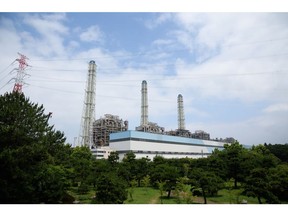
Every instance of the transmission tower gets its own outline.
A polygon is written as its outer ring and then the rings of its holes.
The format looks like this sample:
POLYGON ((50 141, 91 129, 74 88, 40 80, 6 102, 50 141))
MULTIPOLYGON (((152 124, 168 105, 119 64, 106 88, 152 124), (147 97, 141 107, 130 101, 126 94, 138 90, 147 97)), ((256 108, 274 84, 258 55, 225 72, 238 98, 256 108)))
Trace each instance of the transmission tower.
POLYGON ((88 76, 86 86, 84 103, 82 116, 81 125, 81 130, 80 141, 79 145, 82 146, 87 146, 91 147, 93 144, 93 124, 95 117, 95 97, 96 77, 96 66, 95 61, 91 60, 89 63, 88 76))
POLYGON ((19 62, 19 66, 17 70, 17 74, 15 80, 14 89, 13 87, 13 92, 17 92, 21 93, 22 91, 22 87, 24 83, 24 79, 27 74, 25 73, 25 69, 28 65, 26 61, 27 60, 29 60, 25 55, 18 53, 20 55, 20 59, 17 59, 15 60, 19 62))

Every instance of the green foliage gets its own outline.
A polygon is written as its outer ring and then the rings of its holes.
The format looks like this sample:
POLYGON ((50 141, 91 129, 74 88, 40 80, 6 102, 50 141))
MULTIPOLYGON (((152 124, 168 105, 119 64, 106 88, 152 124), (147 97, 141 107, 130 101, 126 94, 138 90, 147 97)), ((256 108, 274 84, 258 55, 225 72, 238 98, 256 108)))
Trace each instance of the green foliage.
POLYGON ((165 163, 163 164, 158 164, 151 169, 150 171, 150 175, 151 181, 153 185, 157 185, 160 182, 164 182, 164 188, 167 192, 168 191, 167 197, 170 198, 171 192, 173 190, 174 190, 176 185, 177 179, 180 175, 178 171, 177 167, 172 166, 165 163))
POLYGON ((141 159, 136 159, 134 163, 134 166, 132 166, 134 169, 134 173, 132 170, 133 177, 137 180, 138 184, 138 187, 142 186, 141 185, 141 180, 145 178, 145 176, 147 176, 149 172, 150 159, 146 158, 139 158, 141 159))
POLYGON ((83 182, 82 181, 78 188, 78 193, 80 194, 84 194, 88 193, 89 189, 89 185, 87 183, 83 182))
POLYGON ((237 142, 225 145, 222 151, 215 149, 210 157, 195 159, 184 158, 178 159, 166 159, 161 156, 155 156, 153 162, 146 158, 136 159, 134 152, 128 152, 121 163, 117 152, 112 152, 107 159, 96 160, 88 147, 77 147, 72 149, 70 145, 65 145, 65 138, 63 133, 55 130, 48 123, 49 117, 42 106, 31 102, 23 94, 15 93, 7 93, 0 98, 0 203, 60 203, 67 198, 73 200, 67 193, 72 185, 77 185, 77 189, 73 196, 81 196, 86 202, 91 201, 91 188, 96 191, 95 203, 123 203, 130 194, 130 202, 135 202, 135 193, 141 185, 146 186, 143 190, 148 196, 150 184, 160 190, 162 204, 164 199, 163 194, 168 191, 166 202, 191 203, 192 191, 202 193, 205 204, 209 196, 217 196, 218 191, 223 187, 223 181, 234 180, 234 187, 228 187, 228 193, 237 191, 233 188, 240 187, 238 191, 236 203, 240 203, 238 199, 243 191, 261 203, 288 203, 288 165, 284 163, 287 159, 287 145, 262 145, 254 146, 248 150, 237 142), (172 190, 175 196, 169 201, 172 190))
POLYGON ((134 162, 136 157, 134 153, 131 151, 127 153, 126 153, 123 159, 123 162, 126 163, 133 163, 134 162))
POLYGON ((218 191, 222 188, 223 188, 223 183, 224 183, 222 179, 214 173, 210 171, 206 171, 200 168, 195 168, 195 169, 191 171, 190 176, 189 174, 190 181, 192 188, 201 188, 204 201, 205 205, 207 202, 207 196, 212 196, 216 195, 218 191))
POLYGON ((224 149, 220 154, 222 159, 227 166, 227 177, 228 179, 233 178, 234 180, 234 187, 237 188, 237 184, 238 182, 243 180, 243 172, 245 172, 245 168, 244 170, 241 165, 245 160, 243 156, 244 154, 247 150, 237 141, 236 141, 230 145, 228 144, 224 144, 224 149))
POLYGON ((262 203, 261 198, 262 198, 266 199, 268 203, 279 203, 279 201, 277 197, 273 194, 271 190, 270 179, 268 170, 267 170, 263 168, 256 168, 251 171, 251 173, 249 177, 247 177, 246 182, 244 188, 245 188, 245 192, 248 196, 257 197, 260 205, 262 203))
POLYGON ((69 146, 65 146, 65 141, 64 134, 53 129, 53 126, 49 126, 48 121, 49 115, 45 114, 43 106, 30 102, 28 98, 25 98, 24 94, 13 92, 0 96, 0 169, 1 173, 0 180, 0 203, 38 203, 42 202, 49 203, 58 203, 62 198, 66 188, 69 184, 66 178, 66 172, 64 166, 61 162, 61 156, 63 152, 66 156, 66 160, 69 156, 69 146))
POLYGON ((73 149, 73 151, 71 155, 71 161, 74 172, 74 181, 79 182, 84 182, 88 181, 88 178, 90 174, 92 167, 92 154, 89 148, 90 147, 83 146, 79 147, 78 145, 77 147, 73 149))
POLYGON ((269 170, 270 180, 271 188, 271 192, 281 201, 287 203, 288 199, 288 164, 281 164, 276 167, 269 170))
POLYGON ((114 172, 109 172, 105 174, 104 173, 97 179, 96 194, 96 196, 95 203, 102 204, 121 204, 126 200, 128 196, 128 192, 127 191, 128 187, 127 183, 114 172))
POLYGON ((193 203, 193 196, 191 190, 191 186, 187 183, 189 183, 189 178, 185 177, 179 177, 177 180, 176 186, 175 190, 177 199, 177 203, 181 204, 182 203, 190 204, 193 203))
POLYGON ((130 187, 128 189, 128 193, 130 198, 130 202, 131 201, 135 200, 133 198, 134 191, 136 186, 137 186, 137 182, 134 180, 133 179, 130 183, 130 187))
POLYGON ((160 195, 161 204, 163 204, 163 196, 164 190, 165 182, 164 182, 160 180, 160 181, 157 182, 157 185, 159 189, 160 195))
POLYGON ((283 162, 284 162, 288 163, 288 145, 287 143, 285 144, 272 144, 274 145, 270 144, 264 144, 265 147, 273 154, 283 162))
POLYGON ((108 157, 108 159, 109 163, 113 166, 116 166, 119 162, 119 154, 118 153, 113 151, 113 153, 112 151, 108 157))
POLYGON ((145 176, 144 176, 142 181, 141 181, 144 187, 146 187, 150 186, 150 177, 151 176, 147 175, 145 176))

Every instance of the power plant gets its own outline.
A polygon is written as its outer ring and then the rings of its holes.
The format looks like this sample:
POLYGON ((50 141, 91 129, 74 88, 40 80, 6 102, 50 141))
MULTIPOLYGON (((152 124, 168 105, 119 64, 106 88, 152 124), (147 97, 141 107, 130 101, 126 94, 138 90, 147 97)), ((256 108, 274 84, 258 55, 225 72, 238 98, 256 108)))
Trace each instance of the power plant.
MULTIPOLYGON (((128 129, 128 120, 123 121, 118 115, 107 114, 95 121, 95 106, 96 78, 96 66, 95 61, 91 60, 89 64, 87 82, 86 86, 83 110, 81 125, 80 146, 89 146, 93 155, 97 158, 107 158, 111 151, 117 151, 121 160, 126 153, 131 151, 135 153, 136 158, 147 157, 153 159, 157 154, 167 158, 171 158, 192 157, 190 158, 205 157, 210 155, 215 148, 223 148, 226 140, 210 140, 210 134, 202 130, 197 130, 193 133, 186 129, 185 125, 184 104, 183 96, 179 93, 177 98, 178 126, 176 130, 167 131, 156 123, 149 121, 148 112, 148 88, 146 80, 142 80, 141 91, 141 112, 140 125, 133 131, 128 129)), ((233 138, 229 138, 229 141, 233 141, 233 138)))

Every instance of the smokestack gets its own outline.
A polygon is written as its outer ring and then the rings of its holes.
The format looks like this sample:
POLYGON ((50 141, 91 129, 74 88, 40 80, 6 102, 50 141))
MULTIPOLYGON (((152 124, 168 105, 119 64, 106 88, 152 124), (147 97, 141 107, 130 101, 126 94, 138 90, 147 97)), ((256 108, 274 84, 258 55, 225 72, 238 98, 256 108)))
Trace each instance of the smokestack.
POLYGON ((144 79, 142 82, 141 97, 141 126, 143 125, 147 125, 148 123, 148 104, 147 87, 147 83, 144 79))
POLYGON ((178 97, 178 129, 181 130, 185 130, 185 120, 184 113, 183 98, 181 94, 179 94, 178 97))
POLYGON ((80 137, 82 138, 80 141, 80 145, 83 146, 87 146, 91 147, 93 143, 92 134, 93 123, 95 116, 95 101, 96 81, 96 65, 94 60, 89 61, 88 76, 86 84, 85 96, 83 110, 81 124, 81 133, 80 137))

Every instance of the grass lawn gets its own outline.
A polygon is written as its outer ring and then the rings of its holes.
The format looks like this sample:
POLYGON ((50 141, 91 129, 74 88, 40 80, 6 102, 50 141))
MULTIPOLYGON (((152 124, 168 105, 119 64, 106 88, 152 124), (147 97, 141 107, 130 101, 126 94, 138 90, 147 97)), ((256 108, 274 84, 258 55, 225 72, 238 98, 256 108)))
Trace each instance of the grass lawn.
MULTIPOLYGON (((207 202, 213 204, 239 204, 243 200, 247 200, 248 204, 258 204, 257 198, 249 197, 241 195, 242 189, 236 189, 230 190, 226 189, 218 190, 218 195, 213 197, 207 197, 207 202)), ((132 199, 128 193, 128 197, 124 204, 161 204, 160 194, 160 190, 150 187, 135 187, 132 191, 132 199)), ((88 193, 84 194, 79 194, 77 188, 78 187, 73 187, 67 192, 71 195, 82 204, 91 204, 92 198, 95 194, 95 191, 93 187, 90 187, 88 193)), ((178 200, 172 190, 172 194, 169 200, 165 194, 163 194, 162 199, 162 204, 180 204, 178 200)), ((203 197, 195 197, 191 199, 196 203, 201 204, 204 202, 203 197)), ((184 203, 184 201, 181 202, 184 203)))
POLYGON ((249 197, 242 195, 241 194, 242 190, 240 189, 235 189, 231 190, 225 189, 223 189, 218 191, 218 195, 214 197, 208 197, 207 200, 214 202, 212 203, 225 204, 237 204, 241 203, 242 200, 246 200, 248 204, 258 204, 258 202, 257 198, 249 197))
POLYGON ((160 194, 159 190, 149 187, 134 187, 132 195, 133 201, 129 195, 128 194, 128 198, 125 202, 124 200, 124 204, 156 204, 159 202, 159 198, 160 194))
POLYGON ((81 204, 91 204, 92 198, 93 197, 95 196, 95 189, 92 187, 90 187, 88 192, 85 194, 79 194, 78 192, 78 188, 76 187, 72 187, 68 192, 67 190, 68 194, 72 195, 75 199, 75 200, 80 201, 81 204))

